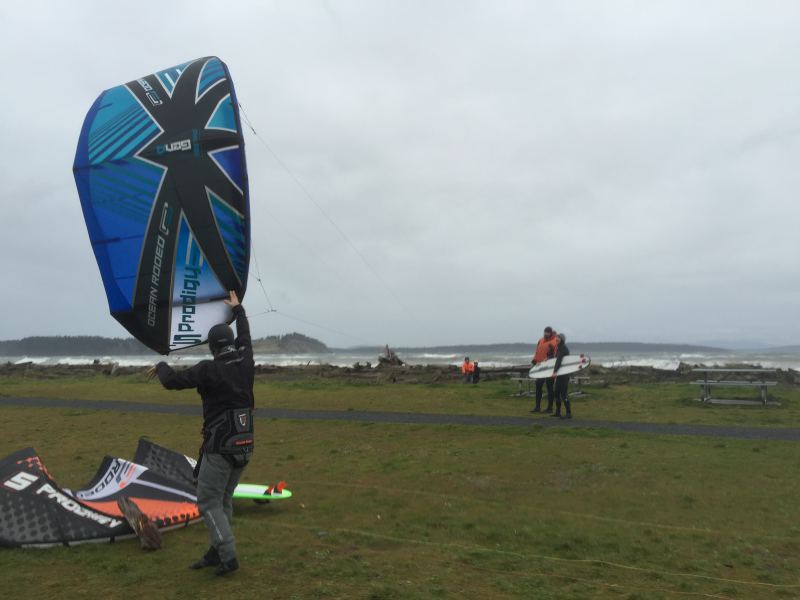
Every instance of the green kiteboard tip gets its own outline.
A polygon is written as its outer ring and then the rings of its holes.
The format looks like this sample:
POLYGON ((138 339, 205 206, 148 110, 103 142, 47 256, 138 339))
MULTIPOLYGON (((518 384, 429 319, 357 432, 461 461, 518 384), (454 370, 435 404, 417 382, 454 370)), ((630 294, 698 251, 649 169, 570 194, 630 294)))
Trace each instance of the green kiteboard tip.
POLYGON ((233 499, 245 499, 269 501, 286 499, 292 497, 292 492, 280 484, 273 486, 250 484, 238 484, 234 491, 233 499), (279 493, 268 493, 274 488, 280 489, 279 493))

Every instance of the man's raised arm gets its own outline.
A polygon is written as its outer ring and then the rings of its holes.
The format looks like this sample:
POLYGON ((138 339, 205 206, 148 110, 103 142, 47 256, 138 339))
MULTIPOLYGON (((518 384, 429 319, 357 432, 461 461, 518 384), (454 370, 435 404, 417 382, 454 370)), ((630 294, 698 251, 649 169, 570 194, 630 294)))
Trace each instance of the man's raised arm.
POLYGON ((236 322, 236 333, 237 331, 236 345, 237 349, 242 349, 252 357, 253 352, 252 347, 252 343, 248 319, 244 308, 241 304, 235 291, 230 291, 230 298, 225 301, 232 309, 236 322))

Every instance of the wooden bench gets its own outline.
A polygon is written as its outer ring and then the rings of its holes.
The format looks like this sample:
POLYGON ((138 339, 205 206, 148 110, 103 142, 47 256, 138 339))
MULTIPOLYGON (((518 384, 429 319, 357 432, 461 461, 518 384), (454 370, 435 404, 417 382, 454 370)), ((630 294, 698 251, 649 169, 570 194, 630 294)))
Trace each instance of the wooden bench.
POLYGON ((703 373, 705 378, 692 382, 700 386, 700 401, 717 404, 742 405, 780 405, 780 402, 769 401, 768 388, 778 385, 776 381, 767 381, 767 375, 774 375, 777 371, 770 369, 754 369, 750 368, 738 369, 712 368, 694 368, 693 372, 703 373), (758 388, 760 393, 760 400, 734 399, 722 399, 712 397, 712 387, 723 387, 728 388, 735 387, 758 388), (712 377, 728 377, 729 374, 740 375, 751 379, 717 379, 712 377))

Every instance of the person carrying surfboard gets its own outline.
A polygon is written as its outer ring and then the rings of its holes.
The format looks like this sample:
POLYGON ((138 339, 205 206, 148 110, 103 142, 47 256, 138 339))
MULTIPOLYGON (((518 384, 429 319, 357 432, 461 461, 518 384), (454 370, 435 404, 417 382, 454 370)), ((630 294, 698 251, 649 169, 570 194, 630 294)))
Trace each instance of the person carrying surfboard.
MULTIPOLYGON (((544 330, 542 338, 538 341, 535 352, 530 364, 534 366, 549 359, 554 358, 556 354, 557 341, 556 332, 548 325, 544 330)), ((550 378, 544 379, 536 379, 535 386, 535 406, 530 412, 534 413, 541 412, 541 402, 543 394, 543 388, 546 382, 548 402, 546 412, 550 413, 553 409, 554 391, 554 381, 550 378)))
POLYGON ((558 375, 558 371, 565 356, 569 356, 569 350, 565 342, 566 337, 563 333, 559 333, 556 337, 558 341, 556 352, 556 362, 554 368, 552 377, 548 381, 555 381, 556 412, 552 416, 564 419, 572 419, 570 402, 568 396, 568 386, 570 374, 558 375), (565 414, 561 415, 561 407, 563 401, 565 408, 565 414))
POLYGON ((203 442, 195 471, 198 505, 207 527, 211 546, 203 557, 191 565, 191 570, 215 566, 217 575, 225 575, 239 568, 231 522, 234 491, 244 470, 252 456, 254 446, 253 425, 254 396, 253 389, 255 369, 249 325, 244 308, 233 290, 225 301, 231 308, 236 321, 238 336, 234 337, 233 330, 225 323, 214 325, 208 333, 208 342, 214 359, 204 360, 185 370, 176 371, 161 361, 147 372, 149 379, 157 376, 166 389, 179 389, 196 388, 202 399, 203 409, 203 442))

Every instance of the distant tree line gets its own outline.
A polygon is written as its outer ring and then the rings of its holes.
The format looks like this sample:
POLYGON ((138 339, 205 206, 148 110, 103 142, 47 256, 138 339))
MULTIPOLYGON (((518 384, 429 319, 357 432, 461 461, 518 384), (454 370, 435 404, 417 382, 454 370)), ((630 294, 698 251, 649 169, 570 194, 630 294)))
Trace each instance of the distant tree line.
MULTIPOLYGON (((134 338, 109 338, 97 336, 35 336, 14 340, 0 341, 0 356, 120 356, 157 354, 134 338)), ((253 340, 254 351, 258 353, 317 354, 331 351, 323 342, 299 333, 291 333, 286 335, 272 336, 253 340)))
MULTIPOLYGON (((155 353, 133 338, 110 338, 95 336, 40 336, 0 342, 0 356, 109 356, 146 355, 155 353)), ((318 354, 335 351, 319 340, 299 333, 292 333, 253 340, 254 352, 264 354, 318 354)), ((572 352, 672 352, 715 351, 720 349, 702 346, 666 344, 631 343, 625 342, 595 343, 570 342, 572 352)), ((392 348, 398 352, 421 352, 469 355, 496 352, 525 354, 532 351, 536 341, 529 343, 518 343, 448 346, 392 348)), ((363 346, 341 350, 381 354, 384 347, 363 346)), ((204 353, 208 350, 203 346, 188 353, 204 353)))
POLYGON ((0 355, 7 356, 62 356, 81 355, 85 356, 108 355, 131 355, 154 354, 154 352, 134 338, 108 338, 97 336, 34 336, 18 340, 0 341, 0 355))
MULTIPOLYGON (((645 343, 629 342, 582 342, 567 340, 572 352, 675 352, 719 351, 721 349, 705 346, 678 344, 645 343)), ((533 340, 529 343, 511 343, 459 345, 419 347, 392 347, 395 351, 403 353, 415 353, 462 354, 467 355, 485 353, 532 353, 537 341, 533 340)), ((362 346, 355 348, 349 348, 350 351, 365 352, 380 352, 382 347, 362 346)))

